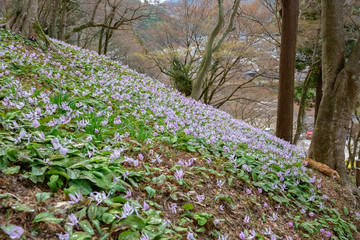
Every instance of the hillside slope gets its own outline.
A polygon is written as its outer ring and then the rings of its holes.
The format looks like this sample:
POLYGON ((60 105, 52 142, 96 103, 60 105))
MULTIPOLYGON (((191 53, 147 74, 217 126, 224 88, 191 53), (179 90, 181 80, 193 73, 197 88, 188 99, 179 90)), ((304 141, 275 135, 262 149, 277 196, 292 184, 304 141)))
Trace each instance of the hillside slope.
POLYGON ((360 224, 360 214, 351 197, 346 195, 336 181, 309 170, 303 164, 304 154, 294 146, 236 119, 223 112, 183 96, 175 90, 166 88, 160 83, 95 53, 77 48, 55 40, 53 49, 48 49, 0 29, 0 183, 0 197, 2 205, 0 212, 1 238, 20 237, 27 239, 272 239, 360 239, 355 226, 360 224))

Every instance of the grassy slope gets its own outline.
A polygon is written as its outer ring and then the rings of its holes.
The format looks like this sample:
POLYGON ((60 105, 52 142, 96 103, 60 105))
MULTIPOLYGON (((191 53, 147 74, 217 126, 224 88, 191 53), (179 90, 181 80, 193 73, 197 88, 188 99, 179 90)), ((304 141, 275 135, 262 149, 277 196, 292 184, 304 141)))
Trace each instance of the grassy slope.
POLYGON ((346 195, 335 181, 308 170, 302 163, 303 154, 293 146, 231 117, 226 113, 184 97, 176 91, 165 88, 162 84, 95 53, 83 50, 58 42, 56 50, 43 50, 40 46, 0 30, 0 170, 0 197, 2 204, 0 211, 1 237, 5 237, 16 225, 26 229, 22 238, 45 239, 57 239, 55 234, 67 231, 72 239, 207 239, 237 239, 242 238, 273 239, 329 239, 326 234, 335 239, 358 239, 356 228, 360 218, 351 198, 346 195), (79 222, 74 226, 68 225, 72 213, 79 222), (81 192, 81 197, 69 204, 69 197, 81 192))

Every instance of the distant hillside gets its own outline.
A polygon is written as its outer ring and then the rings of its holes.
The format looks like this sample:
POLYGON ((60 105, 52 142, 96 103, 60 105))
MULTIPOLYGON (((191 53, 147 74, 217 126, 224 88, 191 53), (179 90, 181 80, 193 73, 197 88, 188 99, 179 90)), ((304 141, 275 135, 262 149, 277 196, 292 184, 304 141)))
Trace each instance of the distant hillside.
POLYGON ((356 228, 360 223, 360 210, 354 206, 354 199, 343 190, 336 180, 327 178, 307 168, 303 162, 304 154, 294 146, 232 117, 224 112, 188 98, 156 81, 94 52, 85 50, 54 40, 50 49, 0 29, 0 197, 2 205, 0 212, 0 239, 14 238, 35 239, 279 239, 360 239, 356 228))

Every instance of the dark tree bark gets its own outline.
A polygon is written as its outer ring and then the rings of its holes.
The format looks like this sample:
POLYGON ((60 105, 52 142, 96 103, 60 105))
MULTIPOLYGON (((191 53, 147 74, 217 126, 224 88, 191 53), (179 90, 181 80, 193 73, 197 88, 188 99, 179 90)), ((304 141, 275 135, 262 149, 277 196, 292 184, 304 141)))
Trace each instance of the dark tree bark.
POLYGON ((66 28, 67 20, 67 5, 69 1, 70 0, 63 0, 62 5, 61 20, 60 18, 59 29, 58 36, 59 40, 65 41, 66 28))
POLYGON ((321 61, 319 64, 320 66, 318 68, 318 76, 316 86, 316 92, 315 109, 314 121, 314 125, 315 127, 317 117, 318 115, 319 107, 321 102, 322 96, 322 78, 321 61))
POLYGON ((294 88, 295 61, 296 49, 296 42, 298 25, 299 5, 299 0, 282 0, 282 23, 281 30, 282 36, 281 36, 279 80, 278 101, 276 132, 276 136, 290 142, 292 141, 293 120, 294 88))
POLYGON ((60 5, 61 0, 56 0, 54 3, 54 5, 52 11, 50 26, 49 31, 49 36, 53 38, 57 38, 57 19, 58 9, 60 5))
POLYGON ((5 28, 11 31, 16 33, 20 33, 23 37, 31 39, 38 41, 40 40, 44 41, 47 45, 51 45, 47 37, 44 33, 38 21, 37 15, 38 7, 38 0, 12 0, 12 8, 9 13, 9 18, 5 24, 5 28))
POLYGON ((360 36, 347 62, 344 54, 345 46, 343 12, 344 6, 344 0, 322 0, 322 74, 324 87, 323 92, 323 96, 320 105, 313 136, 309 152, 309 156, 339 172, 344 184, 352 190, 357 193, 356 187, 351 181, 347 173, 345 165, 345 155, 344 150, 352 113, 358 96, 360 80, 360 70, 359 66, 360 56, 360 36))

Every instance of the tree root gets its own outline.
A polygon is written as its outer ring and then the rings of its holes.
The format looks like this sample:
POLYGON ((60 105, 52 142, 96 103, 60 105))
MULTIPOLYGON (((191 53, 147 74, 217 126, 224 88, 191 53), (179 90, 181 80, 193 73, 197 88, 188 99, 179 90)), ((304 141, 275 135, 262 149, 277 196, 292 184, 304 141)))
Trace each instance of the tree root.
POLYGON ((317 170, 323 174, 332 178, 339 179, 340 179, 340 176, 338 172, 332 169, 328 166, 322 163, 315 161, 310 158, 305 158, 305 160, 304 161, 307 167, 316 169, 317 170))

